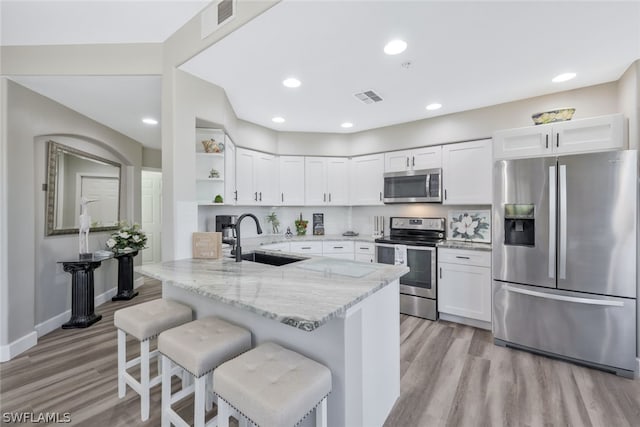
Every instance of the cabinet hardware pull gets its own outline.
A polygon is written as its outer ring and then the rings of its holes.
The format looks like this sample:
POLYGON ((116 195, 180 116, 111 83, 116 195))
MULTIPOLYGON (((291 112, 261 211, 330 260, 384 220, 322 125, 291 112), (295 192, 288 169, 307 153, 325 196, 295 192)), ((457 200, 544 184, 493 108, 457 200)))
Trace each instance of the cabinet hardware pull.
POLYGON ((281 193, 281 201, 284 202, 284 195, 285 194, 281 193))
POLYGON ((332 248, 337 249, 342 249, 345 247, 341 246, 335 246, 332 248))
POLYGON ((409 157, 406 157, 406 167, 409 167, 409 157))
POLYGON ((549 147, 549 137, 548 133, 545 137, 545 148, 548 149, 549 147))
POLYGON ((367 250, 370 248, 366 247, 359 247, 360 250, 367 250))
POLYGON ((323 202, 326 202, 326 193, 323 193, 323 202))
POLYGON ((259 192, 259 201, 262 201, 262 194, 263 193, 259 192))
POLYGON ((235 199, 236 202, 238 199, 238 191, 236 191, 238 190, 234 191, 235 195, 234 199, 235 199))
POLYGON ((331 202, 331 193, 329 193, 329 202, 331 202))
POLYGON ((412 166, 415 167, 415 156, 412 156, 412 166))
POLYGON ((445 200, 447 200, 447 191, 445 188, 444 194, 445 192, 444 196, 445 194, 445 200))
POLYGON ((311 247, 301 247, 301 249, 311 249, 311 247))
POLYGON ((379 192, 379 200, 382 201, 382 192, 379 192))
POLYGON ((258 200, 257 196, 257 192, 254 192, 254 201, 257 201, 258 200))
POLYGON ((442 279, 442 267, 440 267, 439 272, 439 278, 442 279))
POLYGON ((559 147, 559 133, 556 133, 556 147, 559 147))
POLYGON ((470 257, 464 256, 456 256, 456 258, 461 259, 470 259, 470 257))

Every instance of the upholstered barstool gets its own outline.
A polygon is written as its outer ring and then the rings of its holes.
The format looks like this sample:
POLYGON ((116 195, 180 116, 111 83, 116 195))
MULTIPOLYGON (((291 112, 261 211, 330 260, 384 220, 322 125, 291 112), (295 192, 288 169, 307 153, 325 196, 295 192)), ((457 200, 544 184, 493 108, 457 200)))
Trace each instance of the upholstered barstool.
POLYGON ((315 409, 316 427, 327 427, 327 397, 331 389, 331 372, 327 367, 295 352, 284 348, 274 343, 267 342, 218 367, 213 373, 213 389, 218 398, 218 426, 228 427, 229 416, 234 413, 239 414, 246 421, 262 427, 294 427, 315 409))
POLYGON ((117 329, 118 351, 118 394, 119 398, 125 397, 127 384, 139 394, 141 399, 141 420, 146 421, 149 417, 149 403, 150 389, 161 381, 161 374, 151 378, 149 374, 150 366, 150 359, 158 356, 158 350, 149 353, 150 341, 163 331, 183 324, 193 320, 192 308, 176 302, 163 299, 158 299, 118 310, 114 314, 114 324, 117 329), (129 361, 126 360, 126 346, 127 334, 136 338, 140 343, 140 356, 129 361), (127 369, 140 364, 140 382, 127 372, 127 369))
MULTIPOLYGON (((170 423, 179 426, 189 426, 172 408, 171 405, 194 392, 194 427, 205 427, 205 403, 210 407, 212 402, 204 402, 208 399, 207 389, 211 379, 210 373, 221 364, 237 356, 251 348, 251 333, 247 330, 216 317, 205 317, 163 332, 158 336, 158 349, 162 356, 163 383, 162 388, 162 427, 169 427, 170 423), (171 372, 173 363, 189 373, 194 377, 193 383, 174 395, 171 394, 171 372)), ((215 418, 206 425, 216 425, 215 418)))

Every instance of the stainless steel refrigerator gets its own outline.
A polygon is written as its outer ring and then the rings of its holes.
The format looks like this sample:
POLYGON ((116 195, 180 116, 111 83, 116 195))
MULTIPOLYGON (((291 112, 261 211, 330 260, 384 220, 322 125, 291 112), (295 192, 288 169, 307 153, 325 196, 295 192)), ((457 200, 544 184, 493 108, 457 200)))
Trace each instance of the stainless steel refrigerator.
POLYGON ((494 166, 493 330, 496 344, 512 346, 564 358, 631 377, 636 369, 637 229, 638 151, 628 150, 555 157, 497 161, 494 166))

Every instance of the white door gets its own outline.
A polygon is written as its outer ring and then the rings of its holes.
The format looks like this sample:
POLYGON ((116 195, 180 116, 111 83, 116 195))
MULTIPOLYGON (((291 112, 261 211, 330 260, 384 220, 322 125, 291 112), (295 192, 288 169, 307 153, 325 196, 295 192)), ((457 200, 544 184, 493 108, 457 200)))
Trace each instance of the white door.
POLYGON ((305 205, 322 205, 327 202, 326 185, 326 159, 321 157, 305 157, 305 205))
POLYGON ((412 150, 411 149, 410 161, 410 165, 413 170, 417 170, 438 168, 442 167, 442 146, 433 146, 412 150))
POLYGON ((161 262, 161 241, 162 219, 161 213, 162 199, 162 176, 161 172, 147 171, 142 170, 141 179, 141 201, 142 229, 147 236, 147 249, 142 251, 142 264, 161 262))
POLYGON ((350 195, 350 205, 382 205, 382 195, 384 183, 383 179, 384 167, 384 154, 371 155, 355 157, 351 158, 350 177, 351 190, 350 195))
POLYGON ((280 196, 280 204, 291 206, 300 206, 305 204, 305 168, 304 157, 300 156, 279 156, 279 174, 280 196))
POLYGON ((455 264, 439 263, 438 296, 438 311, 467 318, 491 322, 491 268, 455 264))
POLYGON ((238 205, 253 205, 257 204, 257 192, 254 187, 254 158, 257 153, 252 151, 240 148, 236 148, 236 180, 237 202, 238 205))
POLYGON ((495 132, 493 137, 494 143, 494 159, 522 158, 539 156, 552 155, 551 125, 541 125, 533 127, 528 127, 512 129, 495 132))
POLYGON ((347 158, 327 158, 327 202, 334 205, 347 205, 349 202, 349 167, 347 158))
POLYGON ((584 152, 620 149, 624 148, 624 118, 622 114, 617 114, 588 119, 555 123, 552 126, 552 136, 554 149, 556 154, 584 153, 584 152))
POLYGON ((443 148, 443 178, 444 197, 443 204, 492 204, 492 147, 490 139, 446 145, 443 148))
POLYGON ((273 205, 277 204, 279 200, 278 197, 279 193, 278 184, 278 165, 276 156, 264 153, 257 153, 254 162, 254 188, 258 193, 258 198, 257 203, 263 205, 273 205))
POLYGON ((411 150, 405 150, 399 151, 388 152, 384 154, 385 161, 384 172, 399 172, 411 169, 410 168, 410 162, 411 150))
MULTIPOLYGON (((85 197, 96 201, 87 204, 87 212, 91 218, 91 227, 111 226, 117 224, 118 219, 119 199, 118 201, 119 189, 119 179, 116 177, 94 176, 80 175, 80 182, 80 197, 85 197)), ((75 217, 79 217, 80 198, 76 205, 79 213, 75 217)))

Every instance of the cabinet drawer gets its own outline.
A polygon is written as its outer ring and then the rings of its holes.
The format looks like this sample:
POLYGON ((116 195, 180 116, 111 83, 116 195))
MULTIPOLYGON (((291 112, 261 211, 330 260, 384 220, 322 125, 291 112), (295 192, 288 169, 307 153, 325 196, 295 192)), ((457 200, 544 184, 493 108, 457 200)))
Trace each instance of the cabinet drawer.
POLYGON ((371 263, 375 262, 375 256, 372 254, 355 253, 355 260, 358 261, 371 263))
POLYGON ((343 259, 350 260, 354 260, 354 254, 352 253, 323 253, 323 256, 330 258, 343 259))
POLYGON ((353 241, 323 241, 322 244, 322 254, 354 254, 354 246, 355 246, 353 241))
POLYGON ((477 251, 471 250, 451 249, 443 248, 438 250, 438 262, 443 263, 448 263, 489 267, 491 266, 491 252, 487 251, 477 251))
POLYGON ((358 254, 365 254, 373 256, 375 253, 375 244, 373 243, 366 242, 362 242, 356 241, 358 242, 354 242, 355 246, 355 253, 358 254))
POLYGON ((276 251, 283 251, 287 252, 290 251, 290 246, 289 242, 283 242, 281 243, 275 243, 263 245, 260 248, 262 249, 276 251))
POLYGON ((308 241, 304 242, 290 242, 290 251, 296 253, 303 253, 322 254, 323 250, 322 249, 322 242, 319 241, 315 242, 308 241))

